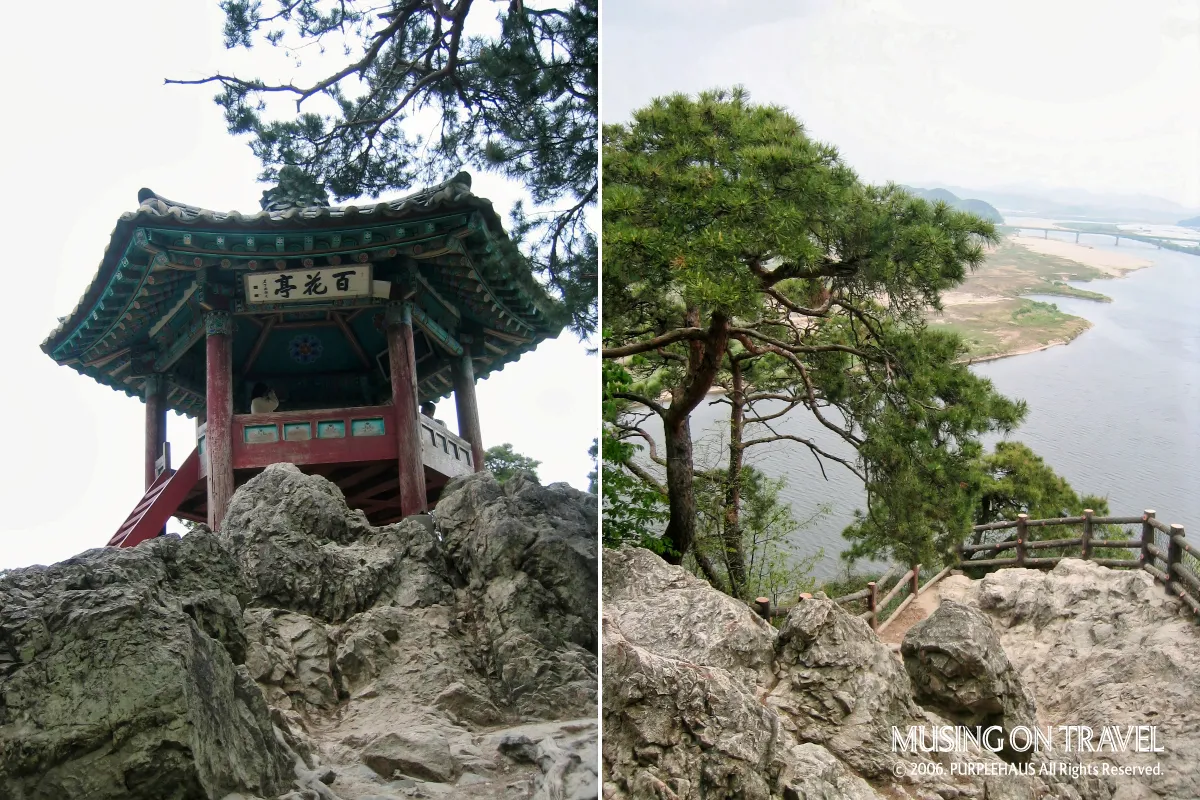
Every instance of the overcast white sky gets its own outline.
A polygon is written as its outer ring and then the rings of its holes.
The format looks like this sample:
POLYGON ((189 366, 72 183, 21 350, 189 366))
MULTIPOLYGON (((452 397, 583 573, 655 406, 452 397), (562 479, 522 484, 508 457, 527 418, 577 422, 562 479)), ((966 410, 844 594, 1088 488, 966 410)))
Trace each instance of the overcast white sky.
POLYGON ((708 0, 605 0, 602 10, 602 116, 605 122, 626 122, 631 111, 658 95, 744 84, 757 102, 786 105, 816 138, 838 146, 848 163, 867 181, 988 188, 1012 185, 1074 188, 1107 193, 1155 195, 1193 208, 1200 204, 1200 110, 1195 88, 1200 80, 1200 4, 1194 0, 1010 0, 988 3, 953 0, 708 0))
MULTIPOLYGON (((219 69, 257 75, 255 63, 220 46, 223 15, 214 0, 115 0, 106 3, 76 2, 57 5, 54 41, 12 24, 0 29, 0 67, 6 75, 0 130, 0 232, 6 249, 0 335, 3 376, 0 416, 4 423, 0 472, 0 569, 54 561, 105 543, 142 495, 143 404, 56 364, 38 348, 59 317, 71 310, 94 274, 119 214, 137 208, 137 191, 144 185, 174 200, 220 210, 256 211, 263 187, 254 180, 260 168, 245 142, 228 135, 211 87, 163 86, 164 77, 198 77, 219 69)), ((586 453, 599 428, 599 367, 573 335, 566 332, 477 386, 485 447, 509 441, 517 451, 540 460, 542 482, 565 481, 585 490, 591 463, 586 453)), ((473 170, 475 194, 493 199, 503 219, 520 192, 497 178, 473 170)), ((194 422, 172 415, 168 428, 176 463, 194 448, 194 422)), ((456 426, 452 399, 441 402, 437 416, 456 426)), ((271 65, 271 51, 252 56, 271 65)))

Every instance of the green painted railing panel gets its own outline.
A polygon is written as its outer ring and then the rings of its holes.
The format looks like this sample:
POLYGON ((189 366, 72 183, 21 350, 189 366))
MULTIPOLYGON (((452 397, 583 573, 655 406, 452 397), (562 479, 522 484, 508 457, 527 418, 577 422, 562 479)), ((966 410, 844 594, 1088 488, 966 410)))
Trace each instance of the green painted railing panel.
POLYGON ((351 420, 351 435, 356 437, 363 436, 381 436, 385 434, 385 425, 383 417, 373 417, 375 418, 357 419, 351 420))
POLYGON ((346 435, 345 422, 340 420, 323 420, 317 422, 317 438, 321 439, 334 438, 344 438, 346 435))
POLYGON ((273 443, 278 441, 279 436, 278 427, 273 424, 262 424, 260 425, 246 425, 243 430, 243 441, 248 444, 252 444, 273 443))

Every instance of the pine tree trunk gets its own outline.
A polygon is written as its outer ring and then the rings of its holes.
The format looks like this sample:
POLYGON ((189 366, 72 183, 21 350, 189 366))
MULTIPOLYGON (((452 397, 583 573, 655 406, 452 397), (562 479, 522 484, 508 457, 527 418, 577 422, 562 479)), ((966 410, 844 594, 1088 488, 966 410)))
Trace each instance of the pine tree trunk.
MULTIPOLYGON (((980 524, 986 524, 991 522, 991 513, 990 502, 986 495, 981 499, 982 507, 982 511, 980 519, 980 524)), ((972 540, 972 544, 979 544, 982 538, 983 531, 975 531, 972 540)))
MULTIPOLYGON (((688 343, 688 368, 682 386, 672 392, 672 402, 663 417, 668 503, 670 518, 663 537, 674 552, 665 556, 669 563, 680 564, 695 540, 696 520, 693 449, 690 428, 690 414, 706 396, 714 381, 726 351, 731 323, 728 316, 714 311, 704 340, 693 340, 688 343)), ((695 328, 700 323, 699 309, 691 306, 685 316, 686 324, 695 328)))
POLYGON ((732 381, 729 456, 724 507, 723 541, 728 569, 731 596, 747 599, 747 573, 744 546, 740 527, 741 479, 744 452, 742 446, 744 419, 744 389, 740 362, 731 358, 731 369, 732 381))
POLYGON ((685 415, 679 421, 664 420, 664 437, 666 464, 666 481, 670 517, 664 535, 671 551, 663 556, 671 564, 679 564, 692 546, 695 537, 696 521, 696 506, 693 476, 693 455, 689 416, 685 415))
POLYGON ((712 564, 702 550, 697 549, 693 554, 702 573, 712 586, 720 591, 728 593, 727 588, 712 564))

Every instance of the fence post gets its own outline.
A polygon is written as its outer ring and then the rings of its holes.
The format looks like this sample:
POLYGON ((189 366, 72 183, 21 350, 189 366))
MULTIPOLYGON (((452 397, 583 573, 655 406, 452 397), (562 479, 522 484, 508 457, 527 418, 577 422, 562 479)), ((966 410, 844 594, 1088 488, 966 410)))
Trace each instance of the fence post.
POLYGON ((1181 565, 1183 556, 1183 549, 1181 544, 1175 541, 1176 536, 1184 537, 1184 526, 1179 524, 1172 524, 1170 527, 1170 537, 1168 547, 1168 554, 1166 572, 1168 581, 1176 581, 1177 577, 1174 571, 1175 565, 1181 565))
POLYGON ((1092 519, 1094 512, 1091 508, 1083 510, 1084 522, 1081 544, 1081 557, 1086 560, 1091 558, 1091 542, 1093 534, 1093 523, 1092 519))
POLYGON ((910 585, 910 593, 915 597, 919 590, 919 572, 921 565, 915 563, 912 567, 912 575, 910 585))
POLYGON ((1153 559, 1148 546, 1154 542, 1154 529, 1149 520, 1155 518, 1156 511, 1152 509, 1148 509, 1144 511, 1142 528, 1141 543, 1141 560, 1144 565, 1153 565, 1153 559))
POLYGON ((770 599, 766 597, 757 597, 755 600, 755 609, 759 616, 768 622, 771 622, 771 616, 770 599))
POLYGON ((878 626, 877 611, 877 583, 872 581, 866 585, 869 591, 867 599, 868 609, 871 612, 868 621, 872 630, 876 630, 878 626))
POLYGON ((1018 515, 1017 522, 1016 567, 1023 567, 1025 562, 1025 544, 1027 532, 1027 525, 1028 515, 1023 513, 1018 515))

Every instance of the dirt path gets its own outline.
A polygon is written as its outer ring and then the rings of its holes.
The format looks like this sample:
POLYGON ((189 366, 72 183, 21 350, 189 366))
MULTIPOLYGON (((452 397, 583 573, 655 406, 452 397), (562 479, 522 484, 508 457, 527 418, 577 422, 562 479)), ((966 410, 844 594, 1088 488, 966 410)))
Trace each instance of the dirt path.
POLYGON ((918 622, 924 619, 936 609, 940 603, 939 586, 935 586, 928 591, 918 595, 916 599, 906 607, 898 617, 894 617, 892 621, 880 635, 881 641, 888 644, 899 645, 910 628, 918 622))

